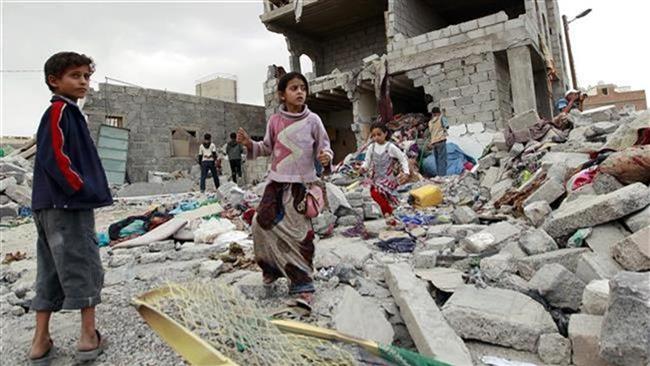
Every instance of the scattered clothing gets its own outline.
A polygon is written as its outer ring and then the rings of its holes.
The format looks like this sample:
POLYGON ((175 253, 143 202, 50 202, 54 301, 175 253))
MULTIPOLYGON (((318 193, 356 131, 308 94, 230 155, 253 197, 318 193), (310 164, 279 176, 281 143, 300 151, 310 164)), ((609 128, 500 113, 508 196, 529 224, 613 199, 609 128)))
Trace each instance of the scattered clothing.
POLYGON ((409 238, 394 238, 382 241, 376 242, 378 243, 374 244, 383 250, 390 252, 402 253, 406 253, 413 252, 415 248, 416 244, 412 238, 408 237, 409 238))

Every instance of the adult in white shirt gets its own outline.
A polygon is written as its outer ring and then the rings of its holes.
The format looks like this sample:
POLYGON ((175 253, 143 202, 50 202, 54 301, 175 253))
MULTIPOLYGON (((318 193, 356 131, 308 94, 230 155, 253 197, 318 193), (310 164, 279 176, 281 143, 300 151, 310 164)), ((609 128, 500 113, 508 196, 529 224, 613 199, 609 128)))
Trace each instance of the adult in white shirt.
POLYGON ((201 167, 200 186, 201 192, 205 192, 206 186, 206 180, 208 171, 210 171, 214 180, 215 190, 220 186, 216 165, 217 157, 217 149, 214 143, 211 142, 211 135, 207 132, 204 136, 204 141, 199 148, 199 162, 201 167))

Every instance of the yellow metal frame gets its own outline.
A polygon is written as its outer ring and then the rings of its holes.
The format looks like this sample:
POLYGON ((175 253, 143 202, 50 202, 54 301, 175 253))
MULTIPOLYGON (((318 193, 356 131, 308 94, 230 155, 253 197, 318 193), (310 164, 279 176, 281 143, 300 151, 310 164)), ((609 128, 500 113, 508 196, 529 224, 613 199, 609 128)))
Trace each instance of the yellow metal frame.
MULTIPOLYGON (((208 343, 151 304, 171 293, 168 285, 145 293, 133 299, 132 302, 142 317, 156 333, 190 364, 197 365, 237 366, 237 364, 221 353, 208 343)), ((332 330, 290 320, 271 320, 282 332, 296 334, 333 341, 339 341, 357 345, 380 357, 379 344, 373 341, 361 339, 332 330)))

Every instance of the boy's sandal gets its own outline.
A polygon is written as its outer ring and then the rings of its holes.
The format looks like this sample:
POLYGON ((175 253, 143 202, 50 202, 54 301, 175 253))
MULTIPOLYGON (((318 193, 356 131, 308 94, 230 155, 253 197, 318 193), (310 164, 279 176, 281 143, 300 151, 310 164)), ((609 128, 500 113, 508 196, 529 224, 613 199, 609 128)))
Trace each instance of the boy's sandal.
POLYGON ((96 349, 82 351, 78 349, 76 355, 77 360, 84 362, 96 360, 104 351, 104 342, 99 331, 95 330, 98 340, 96 349))
POLYGON ((29 360, 31 365, 36 366, 49 366, 55 356, 56 350, 53 344, 53 342, 50 338, 50 347, 41 357, 35 358, 30 358, 29 360))

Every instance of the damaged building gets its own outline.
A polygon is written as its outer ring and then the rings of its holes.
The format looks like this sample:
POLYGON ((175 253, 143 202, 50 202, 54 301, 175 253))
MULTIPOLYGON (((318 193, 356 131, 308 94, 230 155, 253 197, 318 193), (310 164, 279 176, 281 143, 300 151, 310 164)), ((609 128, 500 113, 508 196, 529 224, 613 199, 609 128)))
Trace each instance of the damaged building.
MULTIPOLYGON (((310 84, 309 108, 321 117, 328 131, 338 162, 367 139, 369 125, 377 116, 377 102, 381 77, 379 69, 386 67, 390 76, 390 95, 395 113, 428 112, 432 106, 440 106, 451 124, 450 139, 472 155, 479 156, 484 146, 491 141, 494 132, 501 131, 513 115, 534 109, 544 118, 551 118, 553 101, 568 88, 558 4, 556 0, 457 1, 407 0, 317 0, 294 3, 265 0, 264 12, 260 17, 267 30, 285 35, 290 57, 291 71, 300 71, 300 57, 306 55, 312 61, 313 72, 307 74, 310 84)), ((265 87, 265 100, 267 116, 277 108, 275 93, 277 85, 274 70, 270 70, 265 87)))
POLYGON ((229 134, 236 131, 238 127, 243 127, 254 136, 264 135, 264 107, 223 101, 211 98, 144 88, 101 83, 98 90, 91 90, 85 100, 84 111, 87 115, 92 138, 96 140, 105 167, 111 181, 111 172, 126 172, 127 180, 133 182, 146 181, 148 171, 162 171, 169 172, 189 169, 195 165, 199 147, 205 133, 210 133, 215 144, 221 147, 229 138, 229 134), (124 134, 120 136, 108 136, 103 142, 100 136, 100 128, 106 125, 124 130, 124 134), (128 143, 120 144, 120 140, 128 139, 128 143))

